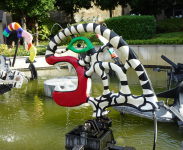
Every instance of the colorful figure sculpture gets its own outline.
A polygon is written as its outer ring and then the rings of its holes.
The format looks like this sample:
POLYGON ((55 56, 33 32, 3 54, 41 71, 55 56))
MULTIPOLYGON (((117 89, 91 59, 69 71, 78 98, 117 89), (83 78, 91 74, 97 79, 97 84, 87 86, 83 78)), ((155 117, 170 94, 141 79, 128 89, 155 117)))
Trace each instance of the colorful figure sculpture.
POLYGON ((49 44, 45 55, 47 63, 51 65, 56 64, 62 61, 66 61, 74 65, 78 75, 79 80, 78 87, 76 91, 73 91, 67 92, 57 86, 53 94, 53 98, 56 102, 58 104, 62 106, 68 106, 70 107, 79 105, 83 103, 89 103, 93 108, 93 117, 100 117, 107 114, 108 112, 106 109, 107 107, 124 105, 133 107, 141 111, 154 111, 159 108, 156 102, 158 101, 153 89, 151 83, 147 74, 143 66, 136 55, 130 47, 126 43, 122 38, 112 31, 105 27, 94 23, 86 23, 72 26, 63 30, 59 33, 51 40, 49 44), (57 48, 57 45, 65 38, 69 36, 84 32, 93 32, 102 36, 106 38, 110 43, 113 47, 119 49, 126 57, 126 62, 122 68, 117 65, 113 63, 101 61, 101 55, 103 52, 103 46, 96 52, 93 46, 89 40, 83 37, 74 38, 66 49, 62 53, 66 52, 69 49, 77 53, 85 53, 86 51, 86 56, 84 60, 76 60, 76 58, 68 56, 60 57, 55 57, 54 54, 57 48), (101 77, 104 89, 102 95, 96 98, 91 97, 86 94, 86 90, 85 92, 87 79, 95 72, 101 77), (139 96, 136 96, 132 94, 128 85, 126 74, 127 71, 131 66, 136 72, 139 78, 140 83, 142 87, 143 94, 139 96), (114 71, 118 74, 120 80, 121 88, 118 93, 114 93, 110 92, 108 85, 108 79, 104 69, 110 69, 114 71), (81 50, 76 50, 72 45, 79 40, 83 40, 87 45, 87 47, 81 50), (80 72, 79 69, 83 70, 82 69, 88 63, 90 67, 89 70, 80 72), (83 96, 80 97, 73 94, 79 90, 83 96))
POLYGON ((33 38, 31 34, 21 28, 21 27, 18 23, 14 22, 10 24, 9 24, 3 32, 3 35, 7 37, 8 37, 11 32, 11 31, 16 30, 17 32, 17 34, 18 38, 25 37, 28 43, 28 50, 30 51, 30 55, 29 60, 30 62, 34 62, 35 57, 37 52, 35 47, 33 46, 32 41, 33 38))

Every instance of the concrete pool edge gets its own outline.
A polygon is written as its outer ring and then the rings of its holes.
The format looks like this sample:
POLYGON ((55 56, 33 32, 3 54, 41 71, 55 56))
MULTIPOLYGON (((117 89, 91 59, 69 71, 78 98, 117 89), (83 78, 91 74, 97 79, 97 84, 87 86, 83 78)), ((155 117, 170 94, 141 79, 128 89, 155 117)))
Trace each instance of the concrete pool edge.
MULTIPOLYGON (((136 54, 141 62, 144 66, 144 67, 155 68, 160 66, 162 68, 168 68, 171 66, 161 58, 161 55, 164 55, 176 64, 178 63, 182 63, 182 59, 183 45, 130 45, 130 46, 136 54)), ((35 59, 38 62, 34 63, 34 64, 37 69, 42 69, 55 68, 54 66, 47 64, 47 62, 45 60, 45 56, 43 55, 37 55, 35 59)), ((25 63, 25 58, 29 56, 17 56, 14 67, 11 67, 11 69, 17 69, 26 70, 28 67, 30 65, 25 63)), ((108 52, 109 51, 104 51, 103 56, 103 61, 112 61, 108 52)), ((62 54, 62 56, 68 56, 78 57, 78 54, 75 53, 71 51, 67 51, 67 52, 62 54)), ((115 49, 116 52, 118 56, 121 60, 125 60, 124 56, 123 55, 119 50, 115 49)), ((96 46, 93 46, 97 49, 99 49, 100 45, 96 46)), ((65 49, 65 47, 60 47, 57 49, 65 49)), ((11 63, 13 61, 13 57, 8 57, 11 59, 11 63)), ((61 56, 60 54, 57 54, 57 56, 61 56)))

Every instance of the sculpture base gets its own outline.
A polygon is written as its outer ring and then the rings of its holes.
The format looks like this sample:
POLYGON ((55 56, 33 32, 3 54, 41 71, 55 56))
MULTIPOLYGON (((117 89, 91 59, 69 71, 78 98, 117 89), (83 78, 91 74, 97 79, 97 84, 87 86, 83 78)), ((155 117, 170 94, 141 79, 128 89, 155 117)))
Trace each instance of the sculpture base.
POLYGON ((115 142, 116 143, 114 139, 112 130, 108 127, 111 127, 112 125, 112 121, 110 118, 106 117, 107 118, 95 118, 94 120, 90 120, 86 121, 84 125, 80 125, 75 128, 69 132, 65 135, 65 143, 66 141, 65 147, 67 150, 71 149, 74 150, 78 150, 82 149, 87 150, 129 150, 135 150, 135 148, 126 146, 127 147, 123 147, 115 146, 115 142))

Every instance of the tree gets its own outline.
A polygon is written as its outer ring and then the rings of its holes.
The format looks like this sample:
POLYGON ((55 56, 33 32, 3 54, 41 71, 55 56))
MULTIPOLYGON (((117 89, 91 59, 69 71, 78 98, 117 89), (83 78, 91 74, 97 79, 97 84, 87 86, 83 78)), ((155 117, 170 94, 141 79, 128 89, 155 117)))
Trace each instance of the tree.
MULTIPOLYGON (((46 17, 50 14, 47 13, 54 8, 54 4, 52 3, 56 0, 1 0, 0 3, 0 9, 6 12, 9 12, 14 13, 20 16, 21 20, 21 25, 24 31, 25 29, 26 31, 26 17, 28 16, 33 19, 35 20, 36 35, 38 35, 38 25, 37 23, 38 19, 46 17)), ((27 49, 27 44, 24 38, 24 49, 27 49)), ((36 44, 38 44, 37 41, 36 44)))
POLYGON ((55 0, 33 0, 34 2, 35 3, 30 3, 31 11, 28 12, 27 15, 28 16, 33 19, 35 26, 35 44, 37 47, 38 43, 38 21, 42 19, 43 18, 49 17, 50 16, 48 12, 49 11, 54 10, 54 6, 55 0))
POLYGON ((176 0, 177 5, 178 4, 182 4, 183 6, 183 0, 176 0))
POLYGON ((176 0, 130 0, 129 3, 130 7, 131 5, 132 10, 137 12, 142 15, 153 15, 157 16, 155 15, 160 14, 162 13, 162 9, 163 10, 171 6, 172 6, 175 1, 176 0))
POLYGON ((123 6, 121 7, 126 7, 128 2, 128 0, 95 0, 94 2, 95 6, 96 6, 102 10, 109 10, 110 14, 110 17, 112 17, 112 10, 114 10, 116 6, 117 7, 119 5, 123 6))
POLYGON ((68 15, 70 15, 71 19, 71 23, 75 22, 74 21, 74 13, 78 12, 81 8, 83 8, 87 9, 92 8, 91 1, 92 0, 56 0, 56 2, 55 6, 56 6, 58 11, 63 11, 68 15))
MULTIPOLYGON (((20 15, 21 19, 21 24, 23 29, 26 30, 26 14, 28 7, 28 1, 18 0, 20 1, 12 0, 7 0, 3 1, 0 1, 0 9, 7 12, 16 13, 20 15)), ((25 41, 25 37, 23 42, 24 44, 24 49, 27 49, 27 43, 25 41)))
POLYGON ((110 17, 112 17, 112 10, 114 10, 117 5, 118 7, 118 0, 96 0, 95 2, 95 6, 96 6, 102 10, 109 10, 110 14, 110 17))

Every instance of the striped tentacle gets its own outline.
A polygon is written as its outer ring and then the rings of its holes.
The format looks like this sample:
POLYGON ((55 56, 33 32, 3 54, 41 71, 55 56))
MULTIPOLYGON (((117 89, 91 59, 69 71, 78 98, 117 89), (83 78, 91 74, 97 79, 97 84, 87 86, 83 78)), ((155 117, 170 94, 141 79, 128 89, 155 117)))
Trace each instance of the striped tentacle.
POLYGON ((133 96, 128 85, 126 74, 126 69, 122 68, 122 70, 120 67, 113 63, 102 62, 98 62, 94 67, 95 69, 93 70, 97 70, 99 71, 95 71, 101 78, 103 83, 104 89, 103 93, 100 97, 92 99, 90 98, 88 99, 88 103, 90 103, 94 110, 94 112, 93 116, 95 116, 95 114, 98 118, 103 112, 105 115, 106 111, 105 110, 107 107, 124 105, 133 107, 141 111, 153 111, 156 107, 154 104, 147 100, 144 95, 140 96, 133 96), (114 71, 118 74, 121 85, 120 91, 121 92, 112 94, 109 90, 107 77, 105 73, 105 69, 110 69, 114 71), (93 105, 93 101, 95 102, 93 105))
POLYGON ((80 60, 79 59, 78 64, 82 66, 87 66, 85 65, 90 64, 91 58, 90 56, 86 55, 87 56, 83 59, 85 60, 80 60))

